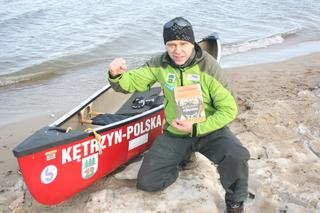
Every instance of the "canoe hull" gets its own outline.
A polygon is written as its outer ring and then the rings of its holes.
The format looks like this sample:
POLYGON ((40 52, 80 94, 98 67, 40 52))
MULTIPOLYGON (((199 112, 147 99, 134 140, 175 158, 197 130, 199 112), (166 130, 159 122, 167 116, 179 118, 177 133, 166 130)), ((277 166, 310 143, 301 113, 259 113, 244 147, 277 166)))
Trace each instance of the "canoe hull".
POLYGON ((32 196, 39 202, 46 205, 52 205, 60 203, 88 186, 125 163, 132 158, 142 153, 150 147, 156 137, 162 133, 162 128, 164 115, 162 109, 142 118, 138 118, 133 121, 110 130, 98 132, 102 137, 99 146, 95 137, 91 136, 87 138, 51 148, 32 154, 18 158, 18 162, 25 182, 32 196))

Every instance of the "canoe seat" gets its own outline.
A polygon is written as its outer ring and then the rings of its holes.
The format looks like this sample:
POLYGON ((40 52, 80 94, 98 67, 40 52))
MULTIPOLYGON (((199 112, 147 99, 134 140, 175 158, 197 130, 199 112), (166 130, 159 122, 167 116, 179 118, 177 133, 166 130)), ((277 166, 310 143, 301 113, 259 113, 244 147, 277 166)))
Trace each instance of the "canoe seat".
POLYGON ((92 124, 97 125, 106 125, 117 122, 118 121, 128 118, 129 116, 115 114, 111 114, 107 113, 106 114, 102 114, 98 115, 91 119, 92 123, 92 124))

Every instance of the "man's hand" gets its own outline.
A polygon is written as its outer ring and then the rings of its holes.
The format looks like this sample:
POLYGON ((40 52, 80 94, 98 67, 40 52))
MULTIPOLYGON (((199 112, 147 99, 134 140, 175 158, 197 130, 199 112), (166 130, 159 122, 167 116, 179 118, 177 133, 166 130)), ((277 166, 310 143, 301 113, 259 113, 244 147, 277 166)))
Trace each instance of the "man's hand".
POLYGON ((116 76, 121 74, 127 71, 126 61, 122 58, 115 58, 109 65, 108 67, 110 75, 113 77, 117 77, 116 76))
POLYGON ((182 120, 177 119, 173 120, 173 121, 171 125, 175 128, 179 130, 184 132, 191 133, 192 131, 192 126, 193 124, 189 122, 182 120))

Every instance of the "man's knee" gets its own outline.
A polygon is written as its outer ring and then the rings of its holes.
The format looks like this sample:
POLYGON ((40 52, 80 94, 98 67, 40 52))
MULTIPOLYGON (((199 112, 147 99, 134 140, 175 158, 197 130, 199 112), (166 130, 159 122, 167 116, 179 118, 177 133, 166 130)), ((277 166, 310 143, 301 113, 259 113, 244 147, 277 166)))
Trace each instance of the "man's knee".
POLYGON ((141 169, 139 170, 137 181, 137 188, 143 190, 143 191, 154 192, 159 191, 164 189, 170 185, 176 180, 178 176, 178 172, 173 173, 161 174, 153 174, 141 172, 141 169))
POLYGON ((152 180, 142 175, 138 175, 137 182, 137 188, 144 191, 151 192, 160 191, 161 189, 161 187, 155 185, 152 180))
POLYGON ((171 184, 176 180, 178 176, 177 159, 165 158, 161 155, 156 154, 158 153, 148 152, 145 156, 142 164, 138 173, 137 182, 137 188, 146 191, 152 192, 159 191, 165 188, 171 184))
POLYGON ((182 161, 184 157, 187 150, 189 144, 180 142, 183 139, 172 138, 165 134, 158 137, 152 146, 150 150, 146 153, 142 164, 138 174, 137 187, 142 190, 152 192, 161 190, 172 184, 176 180, 178 176, 178 163, 182 161))

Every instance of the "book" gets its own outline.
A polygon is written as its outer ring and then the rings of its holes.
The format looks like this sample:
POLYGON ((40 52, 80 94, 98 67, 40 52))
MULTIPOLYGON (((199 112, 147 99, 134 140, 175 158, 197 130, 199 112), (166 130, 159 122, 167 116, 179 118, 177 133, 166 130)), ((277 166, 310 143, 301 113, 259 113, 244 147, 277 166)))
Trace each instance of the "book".
POLYGON ((194 85, 176 87, 174 90, 175 101, 176 101, 177 118, 181 120, 185 120, 189 122, 195 123, 205 121, 206 119, 204 108, 204 104, 203 101, 201 88, 200 84, 192 84, 194 85))

